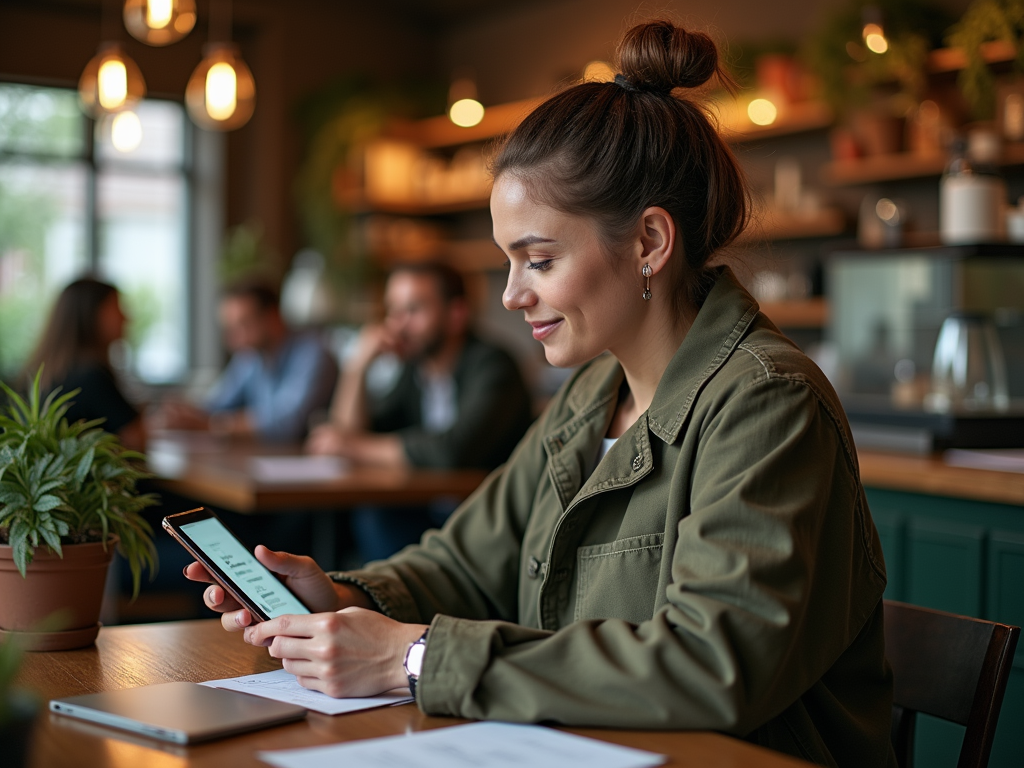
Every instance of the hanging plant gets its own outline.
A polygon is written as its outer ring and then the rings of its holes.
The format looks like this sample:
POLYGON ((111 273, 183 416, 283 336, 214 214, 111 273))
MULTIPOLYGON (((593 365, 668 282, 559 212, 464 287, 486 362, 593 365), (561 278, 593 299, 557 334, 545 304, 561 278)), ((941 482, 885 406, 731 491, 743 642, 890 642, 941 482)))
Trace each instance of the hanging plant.
POLYGON ((946 40, 948 45, 962 49, 966 58, 966 65, 958 77, 958 85, 977 119, 991 119, 996 113, 996 83, 991 70, 984 57, 982 47, 986 42, 999 41, 1011 44, 1018 52, 1013 66, 1018 73, 1024 71, 1024 48, 1021 44, 1024 33, 1024 0, 974 0, 961 18, 950 30, 946 40))
POLYGON ((808 38, 801 52, 806 65, 821 79, 823 99, 840 115, 869 103, 880 87, 896 85, 897 91, 893 100, 893 111, 901 112, 921 100, 927 85, 927 61, 929 52, 942 44, 943 35, 952 20, 944 9, 926 0, 853 0, 830 16, 814 35, 808 38), (879 53, 870 50, 864 40, 865 20, 873 16, 877 17, 884 34, 886 49, 879 53))

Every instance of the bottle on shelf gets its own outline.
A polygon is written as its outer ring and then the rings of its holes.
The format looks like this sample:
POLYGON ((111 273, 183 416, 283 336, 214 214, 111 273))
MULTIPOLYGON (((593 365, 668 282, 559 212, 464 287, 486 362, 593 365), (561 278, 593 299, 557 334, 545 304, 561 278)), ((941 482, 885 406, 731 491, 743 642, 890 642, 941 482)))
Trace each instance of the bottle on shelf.
POLYGON ((940 181, 940 234, 942 243, 952 245, 1003 241, 1005 237, 1004 213, 1007 197, 1006 184, 996 170, 995 162, 998 158, 998 144, 994 150, 983 141, 972 140, 973 152, 969 152, 967 142, 959 137, 953 144, 951 159, 940 181))

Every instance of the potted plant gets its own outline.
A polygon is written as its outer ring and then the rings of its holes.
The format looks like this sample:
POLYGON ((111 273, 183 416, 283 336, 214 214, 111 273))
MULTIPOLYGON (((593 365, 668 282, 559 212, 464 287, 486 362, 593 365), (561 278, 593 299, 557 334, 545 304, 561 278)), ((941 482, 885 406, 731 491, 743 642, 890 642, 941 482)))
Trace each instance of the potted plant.
POLYGON ((151 528, 139 512, 156 501, 153 495, 137 493, 136 482, 146 474, 139 468, 143 455, 123 448, 115 436, 98 428, 100 421, 68 423, 65 414, 77 390, 61 395, 58 387, 43 400, 37 373, 26 400, 0 381, 9 403, 0 412, 0 595, 0 629, 21 635, 27 650, 54 650, 86 646, 95 640, 106 575, 115 547, 123 554, 132 573, 134 594, 138 593, 143 569, 155 570, 156 557, 151 528))
POLYGON ((29 742, 31 737, 31 726, 36 710, 36 700, 26 692, 17 689, 13 683, 21 661, 21 649, 12 637, 0 638, 0 742, 3 746, 3 753, 0 757, 0 765, 18 768, 28 764, 27 755, 29 742))

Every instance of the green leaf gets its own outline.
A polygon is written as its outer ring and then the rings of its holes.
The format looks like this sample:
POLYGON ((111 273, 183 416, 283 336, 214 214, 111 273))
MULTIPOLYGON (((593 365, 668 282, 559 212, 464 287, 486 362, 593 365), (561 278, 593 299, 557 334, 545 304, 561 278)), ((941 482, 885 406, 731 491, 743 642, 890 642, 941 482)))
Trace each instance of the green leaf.
POLYGON ((90 447, 80 461, 75 471, 74 478, 76 483, 80 484, 84 481, 92 466, 95 456, 95 451, 94 447, 90 447))
POLYGON ((59 506, 64 502, 58 497, 51 494, 45 494, 37 499, 33 505, 33 509, 38 512, 47 512, 59 506))

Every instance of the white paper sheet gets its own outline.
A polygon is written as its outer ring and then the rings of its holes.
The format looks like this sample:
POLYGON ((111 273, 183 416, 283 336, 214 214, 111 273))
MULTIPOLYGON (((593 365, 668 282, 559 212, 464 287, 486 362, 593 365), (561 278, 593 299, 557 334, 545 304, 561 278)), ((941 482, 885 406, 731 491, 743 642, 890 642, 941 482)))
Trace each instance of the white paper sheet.
POLYGON ((1014 449, 971 450, 961 449, 950 449, 945 452, 943 456, 945 463, 952 466, 987 469, 1010 472, 1024 473, 1024 450, 1014 449))
POLYGON ((339 457, 329 456, 261 456, 251 458, 250 467, 254 476, 258 481, 272 483, 295 483, 328 481, 338 479, 347 473, 349 464, 339 457))
POLYGON ((201 684, 206 686, 238 691, 262 697, 290 703, 324 714, 335 715, 414 701, 407 689, 400 689, 386 693, 376 697, 362 698, 335 699, 320 692, 307 689, 301 686, 293 675, 283 670, 232 678, 208 681, 201 684))
POLYGON ((372 739, 320 747, 257 753, 259 759, 279 768, 336 768, 340 766, 359 766, 363 768, 517 768, 563 768, 574 765, 584 765, 588 768, 646 768, 660 765, 667 761, 666 756, 616 745, 539 726, 501 723, 473 723, 406 735, 372 739))

